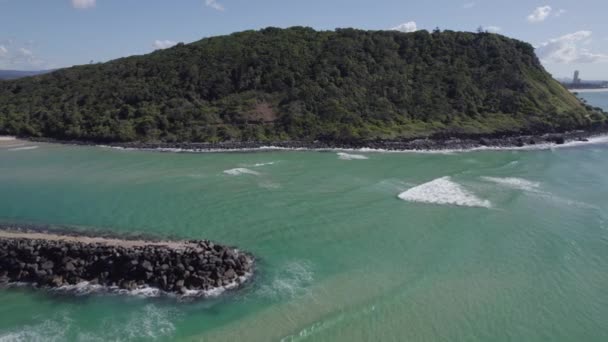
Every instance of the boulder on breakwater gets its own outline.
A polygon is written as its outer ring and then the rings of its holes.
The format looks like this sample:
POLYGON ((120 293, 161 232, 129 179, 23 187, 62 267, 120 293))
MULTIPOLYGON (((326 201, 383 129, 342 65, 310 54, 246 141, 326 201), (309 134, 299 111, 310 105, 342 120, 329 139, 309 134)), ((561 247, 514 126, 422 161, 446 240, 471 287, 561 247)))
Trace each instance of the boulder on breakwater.
POLYGON ((43 288, 58 288, 70 285, 86 284, 99 286, 109 289, 134 290, 145 288, 156 288, 167 293, 182 295, 191 294, 204 294, 237 287, 247 280, 253 272, 254 260, 252 256, 233 248, 213 243, 207 240, 171 241, 124 240, 107 238, 65 235, 57 235, 49 233, 14 231, 0 231, 0 284, 24 283, 43 288))

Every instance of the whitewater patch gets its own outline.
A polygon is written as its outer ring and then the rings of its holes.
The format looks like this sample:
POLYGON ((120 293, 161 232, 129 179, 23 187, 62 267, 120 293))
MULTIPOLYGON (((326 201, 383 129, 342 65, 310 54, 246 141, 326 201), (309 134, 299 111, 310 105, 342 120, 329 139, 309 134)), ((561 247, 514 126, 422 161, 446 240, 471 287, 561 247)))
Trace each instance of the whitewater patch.
MULTIPOLYGON (((162 152, 185 153, 214 153, 247 152, 282 151, 294 151, 337 152, 340 154, 362 156, 362 155, 346 153, 347 152, 370 153, 401 153, 455 155, 453 154, 462 153, 482 151, 521 151, 550 150, 608 143, 608 135, 598 135, 586 139, 589 141, 569 141, 564 144, 559 145, 552 143, 541 143, 533 145, 517 146, 479 146, 467 148, 412 149, 394 149, 372 148, 367 147, 359 148, 351 148, 329 147, 320 148, 298 147, 287 147, 271 145, 245 148, 182 148, 160 147, 153 148, 139 147, 129 147, 105 145, 95 145, 102 148, 107 148, 126 151, 147 151, 162 152)), ((365 155, 358 159, 368 159, 365 155)))
POLYGON ((551 202, 557 205, 567 207, 574 207, 593 210, 601 210, 597 206, 587 203, 558 196, 541 189, 541 183, 521 178, 513 177, 481 177, 482 180, 500 185, 501 186, 507 187, 512 189, 524 191, 540 198, 548 202, 551 202))
POLYGON ((71 329, 71 319, 65 315, 58 320, 46 320, 36 325, 27 325, 18 330, 11 331, 3 333, 0 333, 0 342, 43 341, 63 341, 67 340, 68 331, 71 329))
POLYGON ((267 162, 257 163, 250 166, 252 167, 260 167, 273 165, 276 163, 273 161, 271 162, 267 162))
POLYGON ((118 338, 126 335, 131 339, 139 339, 143 338, 152 339, 157 339, 170 336, 174 333, 176 329, 171 319, 175 313, 168 309, 163 309, 151 304, 145 306, 142 312, 137 312, 132 315, 128 322, 124 326, 123 330, 118 338))
POLYGON ((175 333, 176 329, 173 320, 181 314, 172 309, 159 307, 153 304, 149 304, 125 317, 110 317, 103 319, 99 324, 105 328, 99 333, 84 332, 78 325, 73 313, 64 312, 54 317, 33 325, 26 325, 8 332, 0 333, 0 342, 35 341, 66 341, 70 340, 87 341, 114 341, 137 340, 151 340, 166 339, 175 333))
POLYGON ((233 168, 235 169, 224 170, 223 173, 229 175, 235 176, 242 175, 253 175, 257 176, 261 174, 260 173, 256 171, 246 168, 233 168))
POLYGON ((312 267, 308 261, 291 261, 281 266, 274 276, 271 282, 260 287, 258 294, 263 297, 276 299, 277 298, 294 298, 308 293, 307 288, 314 280, 312 267))
POLYGON ((511 188, 516 189, 527 191, 537 191, 540 187, 540 183, 528 180, 522 178, 512 177, 506 177, 502 178, 498 177, 481 177, 483 180, 494 183, 511 188))
POLYGON ((444 205, 451 205, 471 207, 491 208, 491 201, 480 199, 457 183, 453 182, 449 176, 447 176, 416 186, 398 195, 398 197, 403 200, 413 202, 444 205))
POLYGON ((31 150, 36 149, 40 146, 22 146, 24 147, 20 147, 12 148, 8 149, 8 151, 18 151, 31 150))
MULTIPOLYGON (((85 281, 72 285, 66 285, 55 288, 44 288, 49 291, 60 294, 68 294, 78 296, 101 295, 123 295, 145 298, 152 298, 165 297, 174 298, 181 301, 184 300, 186 301, 198 298, 212 298, 217 297, 227 291, 236 289, 250 279, 253 274, 248 272, 223 286, 211 288, 207 290, 187 290, 182 294, 178 294, 171 292, 167 292, 155 287, 147 286, 140 286, 132 290, 123 289, 117 286, 103 286, 85 281)), ((31 287, 31 284, 20 282, 14 282, 4 285, 8 287, 31 287)), ((0 342, 4 341, 0 337, 0 342)))
POLYGON ((342 160, 365 160, 370 159, 366 156, 357 154, 351 154, 343 152, 338 152, 337 154, 339 159, 342 160))

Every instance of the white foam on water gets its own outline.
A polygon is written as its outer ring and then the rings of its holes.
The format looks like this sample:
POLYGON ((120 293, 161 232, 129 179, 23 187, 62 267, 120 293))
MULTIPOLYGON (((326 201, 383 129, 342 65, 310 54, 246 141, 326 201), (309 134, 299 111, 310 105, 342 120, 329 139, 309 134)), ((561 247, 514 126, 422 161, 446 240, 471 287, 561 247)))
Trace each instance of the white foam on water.
POLYGON ((116 336, 120 338, 128 337, 130 339, 158 339, 172 335, 176 329, 171 320, 173 314, 167 309, 162 309, 152 304, 144 306, 143 312, 135 312, 124 326, 124 331, 120 331, 120 336, 116 336))
POLYGON ((30 325, 24 326, 16 330, 3 333, 0 333, 0 342, 42 342, 67 341, 67 334, 71 326, 71 320, 66 317, 59 320, 45 320, 44 322, 34 325, 30 325))
POLYGON ((141 308, 131 313, 127 316, 118 318, 114 317, 108 317, 102 320, 101 324, 104 328, 101 333, 78 332, 77 341, 111 341, 170 340, 176 329, 173 321, 180 314, 173 309, 157 306, 153 304, 148 304, 141 308))
POLYGON ((248 148, 236 148, 225 149, 219 148, 197 149, 169 148, 134 148, 115 146, 101 145, 97 145, 98 147, 115 149, 129 151, 148 151, 184 153, 215 153, 238 152, 275 151, 315 151, 319 152, 336 151, 341 151, 341 153, 352 152, 375 153, 404 153, 427 154, 434 154, 451 155, 456 153, 482 151, 518 151, 541 150, 549 150, 573 147, 587 145, 603 144, 608 143, 608 135, 600 135, 588 138, 588 141, 572 141, 559 145, 552 143, 544 143, 533 145, 503 147, 481 146, 470 148, 438 149, 433 150, 395 149, 397 150, 373 148, 312 148, 300 147, 296 148, 276 146, 272 145, 248 148))
POLYGON ((481 177, 483 180, 514 189, 529 192, 547 201, 563 206, 570 207, 574 207, 586 209, 599 210, 597 206, 587 203, 558 196, 546 191, 541 191, 541 183, 532 181, 526 179, 514 177, 506 177, 502 178, 498 177, 481 177))
POLYGON ((299 260, 301 261, 291 261, 282 266, 274 276, 271 282, 260 287, 258 294, 263 297, 275 299, 278 298, 294 298, 303 295, 307 293, 307 288, 312 282, 314 278, 312 268, 309 262, 299 260))
POLYGON ((491 147, 485 146, 477 147, 465 150, 459 150, 462 152, 487 151, 523 151, 546 150, 550 150, 582 146, 589 145, 604 144, 608 143, 608 135, 602 135, 588 138, 588 141, 570 141, 560 145, 552 143, 544 143, 533 145, 527 145, 519 147, 515 146, 511 147, 491 147))
POLYGON ((235 176, 242 175, 260 175, 260 173, 256 171, 250 170, 252 169, 242 168, 233 168, 235 169, 224 170, 223 173, 229 175, 235 176))
POLYGON ((68 292, 73 293, 77 295, 86 295, 99 292, 104 291, 104 287, 100 285, 95 285, 88 282, 83 282, 73 285, 65 285, 51 290, 53 291, 60 292, 68 292))
POLYGON ((40 146, 22 146, 24 147, 20 147, 12 148, 8 149, 8 151, 16 151, 31 150, 36 149, 40 146))
POLYGON ((367 156, 355 154, 351 154, 343 152, 338 152, 337 154, 339 159, 342 160, 365 160, 369 159, 367 156))
MULTIPOLYGON (((218 287, 214 287, 207 290, 188 290, 183 294, 178 294, 170 292, 166 292, 158 288, 145 285, 132 290, 123 289, 117 286, 104 286, 97 284, 92 284, 86 281, 73 285, 65 285, 55 288, 45 288, 52 292, 67 293, 78 296, 84 296, 94 294, 111 294, 126 295, 147 298, 159 297, 163 296, 168 297, 174 297, 180 299, 199 297, 205 298, 210 297, 215 297, 229 290, 235 289, 249 280, 253 274, 248 272, 225 285, 218 287)), ((23 287, 28 287, 32 284, 21 282, 8 283, 8 286, 23 287)))
POLYGON ((504 186, 516 189, 527 191, 537 191, 540 187, 540 183, 528 180, 522 178, 512 177, 503 177, 505 178, 497 177, 481 177, 484 181, 492 182, 504 186))
POLYGON ((253 164, 252 167, 260 167, 273 165, 276 163, 273 161, 271 162, 266 162, 253 164))
POLYGON ((16 140, 16 137, 12 136, 0 136, 0 141, 11 141, 16 140))
POLYGON ((471 207, 491 208, 491 201, 481 199, 465 189, 460 185, 452 181, 450 177, 443 177, 414 187, 398 195, 398 197, 403 200, 413 202, 446 205, 451 205, 471 207))
POLYGON ((105 317, 98 324, 104 328, 98 332, 83 331, 74 318, 66 312, 60 313, 50 318, 35 324, 25 325, 10 330, 0 331, 0 342, 61 342, 70 340, 87 341, 115 341, 148 340, 170 340, 176 331, 175 321, 181 314, 173 308, 151 304, 146 305, 120 318, 114 317, 105 317))

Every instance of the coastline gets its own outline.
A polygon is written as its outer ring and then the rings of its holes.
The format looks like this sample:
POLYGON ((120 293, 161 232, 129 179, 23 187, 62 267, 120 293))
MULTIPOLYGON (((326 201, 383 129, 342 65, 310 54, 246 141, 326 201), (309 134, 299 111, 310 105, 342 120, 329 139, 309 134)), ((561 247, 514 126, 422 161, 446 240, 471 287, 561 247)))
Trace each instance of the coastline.
POLYGON ((529 134, 515 135, 511 134, 439 136, 424 138, 396 140, 380 140, 339 142, 319 141, 280 141, 274 142, 242 141, 211 143, 187 142, 141 142, 109 143, 85 141, 75 141, 59 140, 48 138, 40 138, 22 137, 15 141, 24 141, 82 146, 92 146, 128 150, 183 153, 255 152, 290 150, 288 151, 352 151, 375 152, 436 152, 517 149, 546 149, 558 146, 590 142, 608 136, 608 126, 586 131, 580 130, 561 133, 529 134))

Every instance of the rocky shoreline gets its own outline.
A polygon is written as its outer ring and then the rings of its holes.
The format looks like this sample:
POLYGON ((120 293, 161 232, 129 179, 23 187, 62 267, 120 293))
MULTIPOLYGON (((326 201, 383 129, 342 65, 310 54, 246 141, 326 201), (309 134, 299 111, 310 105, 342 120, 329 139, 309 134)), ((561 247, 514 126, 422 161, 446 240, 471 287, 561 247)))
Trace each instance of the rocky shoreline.
POLYGON ((207 240, 167 241, 132 240, 115 238, 56 234, 48 232, 25 230, 9 230, 5 228, 0 231, 0 285, 27 284, 37 288, 68 289, 80 286, 88 286, 110 291, 125 292, 147 289, 162 293, 180 296, 205 296, 236 288, 243 284, 252 276, 254 269, 254 258, 250 255, 234 248, 216 244, 207 240))
POLYGON ((116 148, 147 150, 154 150, 163 152, 232 152, 290 149, 295 150, 339 150, 362 149, 396 151, 431 151, 454 150, 466 150, 478 148, 512 148, 531 147, 541 145, 561 145, 572 141, 586 142, 589 138, 608 134, 608 126, 586 131, 581 130, 561 133, 515 134, 468 135, 464 134, 454 135, 437 135, 426 138, 395 140, 337 141, 279 141, 275 142, 243 141, 209 143, 187 142, 110 142, 70 141, 42 138, 23 138, 31 141, 90 146, 102 146, 116 148))

